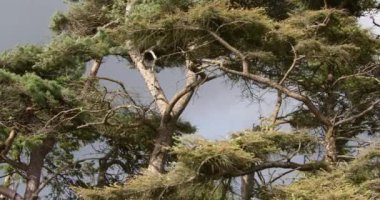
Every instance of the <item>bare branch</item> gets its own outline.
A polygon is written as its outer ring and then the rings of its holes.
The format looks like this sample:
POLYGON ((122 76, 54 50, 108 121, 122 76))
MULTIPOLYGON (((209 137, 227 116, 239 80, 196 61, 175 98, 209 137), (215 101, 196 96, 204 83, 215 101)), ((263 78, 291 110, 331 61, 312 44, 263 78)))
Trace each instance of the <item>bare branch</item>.
MULTIPOLYGON (((46 179, 41 183, 39 188, 35 193, 37 194, 43 190, 47 185, 48 184, 55 178, 61 174, 66 170, 70 168, 75 166, 80 163, 83 162, 91 160, 98 160, 101 158, 86 158, 84 159, 78 160, 74 162, 70 163, 67 165, 62 167, 56 171, 54 173, 52 176, 46 179)), ((53 172, 53 170, 50 171, 53 172)))
POLYGON ((95 77, 100 80, 105 80, 118 84, 122 89, 124 93, 125 93, 129 100, 130 101, 136 106, 139 105, 136 102, 131 96, 127 90, 124 84, 123 83, 123 82, 113 79, 112 79, 108 77, 95 77))
POLYGON ((12 145, 15 138, 16 138, 17 134, 16 130, 14 129, 12 129, 11 132, 10 132, 8 137, 3 144, 0 145, 0 154, 6 156, 11 148, 12 145))
POLYGON ((371 15, 370 17, 372 21, 372 22, 375 26, 380 27, 380 24, 376 22, 375 17, 371 15))
POLYGON ((283 83, 289 75, 290 73, 295 67, 297 63, 297 61, 298 61, 304 57, 305 56, 300 56, 299 58, 296 50, 293 45, 291 45, 292 51, 294 55, 293 61, 291 65, 283 77, 280 81, 279 84, 282 85, 283 83))
POLYGON ((248 63, 246 59, 246 56, 240 51, 231 45, 226 41, 214 32, 210 31, 207 32, 223 46, 227 49, 231 51, 231 52, 235 54, 239 57, 240 57, 241 61, 242 61, 243 73, 248 73, 248 67, 249 67, 248 63))
POLYGON ((109 118, 110 118, 116 113, 114 112, 120 109, 126 108, 127 109, 133 106, 131 105, 120 105, 122 106, 118 106, 109 110, 108 111, 103 118, 102 121, 89 123, 84 124, 77 127, 77 129, 79 129, 95 125, 106 124, 109 118))
POLYGON ((267 185, 271 185, 272 184, 286 175, 295 171, 299 169, 300 168, 294 168, 296 169, 292 169, 287 171, 283 173, 282 173, 273 179, 271 179, 267 185))
POLYGON ((329 119, 320 112, 320 111, 307 96, 304 96, 298 93, 292 91, 276 82, 273 81, 269 79, 258 75, 246 73, 241 72, 224 67, 224 60, 214 60, 204 59, 204 61, 209 62, 213 62, 219 64, 219 68, 223 71, 232 74, 240 76, 257 82, 268 86, 274 88, 292 98, 302 102, 307 106, 310 110, 321 122, 327 126, 331 126, 332 124, 329 119))
POLYGON ((167 107, 164 115, 162 120, 167 120, 167 119, 170 115, 170 113, 172 113, 172 117, 177 118, 178 118, 187 105, 193 94, 196 88, 205 83, 217 77, 213 76, 209 77, 205 74, 196 68, 193 63, 189 60, 186 61, 187 65, 186 85, 182 90, 175 94, 175 95, 170 102, 167 107), (196 77, 198 73, 201 78, 197 80, 196 77))
POLYGON ((270 119, 271 126, 275 126, 276 124, 276 120, 277 122, 278 115, 280 111, 283 99, 282 94, 282 93, 278 91, 277 94, 277 99, 274 110, 273 111, 271 115, 269 121, 270 119))
POLYGON ((334 124, 334 126, 338 126, 342 124, 350 122, 354 120, 363 116, 374 109, 376 105, 380 103, 380 99, 377 100, 371 104, 368 108, 357 114, 347 118, 341 120, 334 124))
POLYGON ((44 127, 43 130, 47 129, 54 121, 55 120, 62 116, 66 115, 70 113, 76 112, 77 111, 81 112, 82 110, 82 108, 75 108, 71 109, 62 111, 55 115, 46 122, 44 127))

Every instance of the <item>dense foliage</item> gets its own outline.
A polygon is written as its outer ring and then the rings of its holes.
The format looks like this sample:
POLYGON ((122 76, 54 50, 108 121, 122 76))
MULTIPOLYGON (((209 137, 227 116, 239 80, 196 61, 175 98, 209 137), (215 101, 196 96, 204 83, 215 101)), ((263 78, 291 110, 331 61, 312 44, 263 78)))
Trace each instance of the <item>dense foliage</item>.
POLYGON ((265 199, 374 199, 379 197, 379 149, 376 143, 366 141, 363 150, 357 147, 363 143, 357 137, 375 140, 379 132, 380 120, 379 41, 371 32, 360 27, 356 19, 378 8, 375 0, 284 0, 252 1, 228 0, 71 0, 67 11, 56 13, 52 19, 51 29, 55 34, 51 42, 44 46, 24 45, 0 54, 0 139, 0 166, 7 179, 0 189, 0 194, 9 198, 30 200, 37 198, 45 187, 49 186, 50 198, 121 199, 247 199, 253 197, 265 199), (263 118, 259 126, 232 134, 230 139, 222 141, 211 141, 192 134, 196 131, 190 122, 183 121, 180 117, 195 91, 204 84, 222 76, 228 77, 232 84, 242 86, 242 93, 253 94, 258 91, 268 91, 278 96, 271 115, 263 118), (123 83, 110 77, 97 77, 103 58, 111 56, 125 60, 140 73, 153 99, 152 104, 145 104, 136 96, 131 95, 123 83), (183 68, 185 84, 170 100, 156 77, 161 68, 183 68), (28 186, 23 195, 10 188, 20 179, 28 186), (98 154, 94 157, 78 156, 78 152, 92 146, 98 154), (117 87, 104 89, 98 80, 113 82, 117 87), (290 101, 296 106, 285 110, 284 100, 290 101), (85 68, 92 62, 89 77, 85 76, 85 68), (280 184, 289 173, 294 180, 280 184), (283 125, 288 125, 288 131, 282 130, 283 125), (242 181, 235 181, 242 176, 242 181))

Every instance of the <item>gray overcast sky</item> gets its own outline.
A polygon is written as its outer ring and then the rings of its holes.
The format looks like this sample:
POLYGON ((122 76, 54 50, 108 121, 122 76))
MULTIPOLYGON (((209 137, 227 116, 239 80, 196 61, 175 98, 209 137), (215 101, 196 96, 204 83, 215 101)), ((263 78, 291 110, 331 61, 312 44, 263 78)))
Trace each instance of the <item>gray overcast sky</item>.
MULTIPOLYGON (((230 85, 226 84, 222 78, 209 83, 202 87, 190 103, 183 115, 183 119, 188 120, 197 127, 200 134, 208 138, 217 139, 222 139, 226 137, 227 133, 251 127, 253 122, 258 120, 260 110, 265 113, 266 104, 262 104, 262 109, 257 105, 241 98, 239 88, 229 89, 230 85)), ((50 37, 49 24, 50 18, 56 11, 65 9, 66 5, 59 0, 0 0, 0 51, 12 48, 17 45, 29 43, 37 44, 47 43, 50 37)), ((139 74, 134 70, 128 68, 126 62, 121 62, 116 59, 108 58, 98 74, 101 76, 107 76, 124 81, 130 90, 139 94, 144 99, 150 98, 146 91, 145 87, 139 74)), ((169 97, 174 94, 177 89, 181 89, 183 82, 183 73, 180 68, 172 70, 164 70, 159 74, 160 80, 169 97)))

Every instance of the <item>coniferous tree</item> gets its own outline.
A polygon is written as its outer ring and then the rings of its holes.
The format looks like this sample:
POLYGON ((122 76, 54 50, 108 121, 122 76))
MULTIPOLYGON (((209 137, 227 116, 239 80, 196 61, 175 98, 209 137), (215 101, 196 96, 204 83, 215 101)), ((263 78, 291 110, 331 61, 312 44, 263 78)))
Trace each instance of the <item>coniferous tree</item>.
POLYGON ((379 124, 380 90, 378 56, 379 43, 370 32, 361 28, 355 18, 377 7, 375 0, 348 1, 344 0, 307 1, 303 0, 275 1, 153 0, 149 1, 127 0, 80 0, 69 2, 69 11, 53 16, 51 28, 55 34, 51 43, 45 46, 22 46, 2 54, 0 58, 1 136, 4 142, 0 146, 2 163, 8 173, 25 181, 27 188, 23 196, 5 185, 0 188, 0 193, 10 198, 35 199, 46 185, 51 185, 54 198, 79 197, 93 199, 234 199, 234 181, 236 177, 247 176, 251 181, 244 182, 243 198, 298 198, 315 199, 318 192, 325 192, 323 198, 376 198, 378 191, 376 179, 378 150, 376 146, 358 158, 349 145, 349 141, 361 134, 377 135, 379 124), (181 121, 180 117, 197 88, 220 76, 227 76, 233 84, 242 84, 246 92, 252 88, 274 92, 278 99, 271 115, 264 118, 256 130, 245 130, 233 134, 229 141, 209 141, 186 133, 193 133, 194 129, 189 123, 181 121), (97 73, 106 56, 117 56, 127 61, 140 73, 154 101, 154 107, 142 104, 129 94, 123 83, 110 77, 99 77, 97 73), (186 84, 170 100, 156 77, 161 68, 184 67, 186 84), (286 187, 274 188, 270 185, 286 174, 295 171, 308 172, 324 170, 286 187), (102 157, 75 160, 73 153, 85 145, 103 143, 107 147, 100 150, 102 157), (314 155, 318 148, 322 148, 323 159, 316 159, 305 163, 295 162, 293 158, 298 155, 314 155), (290 170, 269 181, 262 178, 263 170, 279 168, 290 170), (102 90, 97 80, 111 81, 121 87, 119 91, 102 90), (280 115, 284 101, 289 99, 299 104, 290 112, 280 115), (81 79, 87 62, 93 62, 88 79, 81 79), (314 182, 322 182, 329 186, 326 193, 322 187, 312 192, 314 182), (279 132, 279 125, 288 124, 293 128, 290 133, 279 132), (106 173, 118 169, 122 171, 117 177, 106 173), (350 162, 346 167, 339 166, 339 162, 350 162), (352 174, 338 179, 345 172, 352 174), (356 184, 364 190, 354 190, 356 184), (58 181, 66 181, 63 187, 58 181), (261 178, 261 185, 256 178, 261 178))

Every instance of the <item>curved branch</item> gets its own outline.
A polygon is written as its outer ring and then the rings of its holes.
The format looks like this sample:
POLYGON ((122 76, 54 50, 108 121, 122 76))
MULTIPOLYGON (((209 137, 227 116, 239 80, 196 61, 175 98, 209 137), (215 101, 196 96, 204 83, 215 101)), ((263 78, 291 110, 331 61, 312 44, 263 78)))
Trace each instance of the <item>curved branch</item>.
POLYGON ((207 32, 223 46, 227 49, 231 51, 231 52, 235 54, 239 57, 240 57, 241 61, 242 61, 243 73, 248 73, 248 67, 249 67, 248 63, 246 59, 246 56, 240 51, 231 45, 226 41, 214 32, 210 31, 207 32))
POLYGON ((380 99, 379 99, 373 103, 366 109, 360 113, 347 118, 341 120, 334 124, 336 126, 338 126, 342 124, 347 123, 356 119, 363 116, 374 109, 376 105, 380 103, 380 99))
MULTIPOLYGON (((332 125, 331 121, 320 112, 320 111, 308 97, 292 91, 276 82, 273 81, 269 79, 258 75, 247 73, 245 73, 234 70, 224 67, 223 62, 224 61, 216 61, 219 65, 219 68, 225 72, 243 77, 249 79, 276 89, 290 97, 299 101, 303 102, 310 110, 323 124, 327 126, 331 126, 332 125)), ((214 62, 215 62, 215 60, 210 60, 214 62)))
POLYGON ((167 107, 165 111, 165 113, 162 120, 166 121, 170 115, 170 114, 173 110, 173 114, 172 117, 177 118, 178 118, 187 105, 192 96, 196 88, 204 83, 214 79, 216 76, 207 77, 205 74, 201 74, 201 79, 196 80, 196 74, 199 73, 196 69, 191 69, 191 67, 188 67, 187 72, 187 82, 185 88, 181 91, 175 94, 175 95, 170 102, 167 107))
POLYGON ((133 104, 136 106, 139 105, 136 102, 129 93, 126 88, 124 84, 123 83, 123 82, 107 77, 101 77, 97 76, 99 77, 95 77, 100 80, 104 80, 112 82, 119 85, 122 89, 124 93, 125 93, 127 97, 131 102, 133 104))

